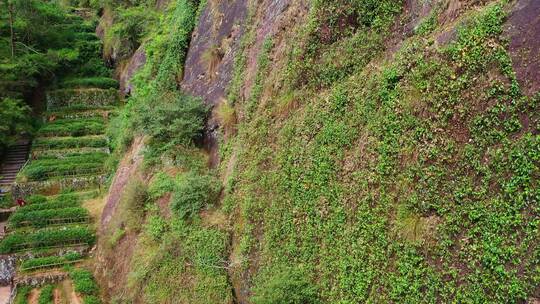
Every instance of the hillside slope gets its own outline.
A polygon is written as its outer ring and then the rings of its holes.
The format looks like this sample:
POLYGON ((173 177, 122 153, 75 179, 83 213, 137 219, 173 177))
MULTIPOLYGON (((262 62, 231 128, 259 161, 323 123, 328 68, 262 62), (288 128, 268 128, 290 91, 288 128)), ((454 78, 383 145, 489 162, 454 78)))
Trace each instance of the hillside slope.
POLYGON ((102 24, 120 75, 132 89, 125 112, 119 116, 118 151, 129 151, 123 162, 131 173, 124 187, 112 187, 112 195, 122 194, 108 224, 102 228, 97 274, 111 303, 522 303, 540 298, 540 236, 538 231, 540 206, 540 79, 539 68, 540 5, 534 0, 347 1, 289 0, 191 2, 186 0, 175 0, 128 7, 106 7, 102 24), (144 29, 129 46, 118 36, 128 25, 122 17, 137 15, 144 29), (212 112, 199 104, 213 105, 212 112))

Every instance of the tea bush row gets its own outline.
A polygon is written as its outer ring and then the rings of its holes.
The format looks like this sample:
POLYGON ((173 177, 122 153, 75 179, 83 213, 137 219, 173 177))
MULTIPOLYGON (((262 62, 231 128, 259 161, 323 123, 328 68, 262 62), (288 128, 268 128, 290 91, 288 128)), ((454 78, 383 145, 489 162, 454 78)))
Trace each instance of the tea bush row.
POLYGON ((69 273, 71 278, 73 281, 74 288, 76 292, 82 295, 83 300, 85 304, 100 304, 101 302, 99 298, 99 287, 96 282, 91 272, 85 269, 72 269, 69 273))
POLYGON ((114 79, 106 77, 89 77, 85 78, 81 78, 67 79, 62 81, 59 85, 60 88, 94 88, 107 89, 111 88, 118 89, 119 85, 118 81, 114 79))
POLYGON ((49 247, 53 246, 74 244, 79 243, 91 245, 95 240, 95 233, 88 227, 81 226, 79 227, 66 227, 59 229, 45 229, 27 233, 17 232, 7 235, 0 243, 0 253, 6 254, 28 249, 36 249, 49 247))
POLYGON ((90 153, 79 155, 69 156, 61 158, 45 158, 32 161, 21 171, 20 176, 34 181, 47 179, 53 177, 64 175, 73 175, 94 173, 98 173, 102 171, 104 162, 109 154, 103 153, 90 153))
POLYGON ((35 258, 23 261, 20 265, 21 270, 27 270, 32 269, 32 270, 40 268, 44 268, 52 266, 58 266, 64 263, 75 261, 82 259, 83 257, 81 254, 74 252, 59 256, 52 256, 35 258))
POLYGON ((68 119, 63 119, 54 121, 47 124, 41 128, 37 133, 38 136, 52 137, 63 136, 71 136, 75 137, 87 135, 99 135, 105 133, 105 122, 103 118, 91 117, 92 118, 68 119))
POLYGON ((62 149, 73 149, 85 147, 107 147, 108 141, 105 136, 89 136, 85 137, 69 137, 61 138, 63 137, 41 138, 37 138, 33 143, 33 148, 62 149))
POLYGON ((65 222, 79 222, 87 220, 89 216, 87 209, 80 207, 67 207, 69 208, 39 210, 26 212, 16 212, 8 219, 9 227, 16 228, 25 226, 42 227, 55 223, 55 220, 60 223, 65 222))

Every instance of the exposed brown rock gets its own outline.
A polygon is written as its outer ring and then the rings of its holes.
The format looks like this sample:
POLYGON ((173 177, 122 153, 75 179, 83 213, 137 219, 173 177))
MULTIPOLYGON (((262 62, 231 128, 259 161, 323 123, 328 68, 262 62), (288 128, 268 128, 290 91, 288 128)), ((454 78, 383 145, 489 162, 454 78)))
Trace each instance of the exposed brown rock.
POLYGON ((181 85, 182 89, 193 95, 202 97, 209 104, 215 104, 225 96, 225 90, 231 80, 235 55, 239 47, 240 38, 244 30, 244 25, 247 12, 247 0, 221 1, 215 1, 211 0, 203 11, 193 35, 185 62, 184 75, 181 85))
POLYGON ((120 89, 123 94, 128 94, 132 91, 132 86, 130 82, 132 78, 138 70, 142 68, 146 62, 146 55, 144 45, 141 45, 135 52, 121 72, 119 77, 120 89))
POLYGON ((540 87, 540 1, 536 0, 519 0, 515 5, 508 19, 506 29, 506 33, 510 41, 509 49, 517 79, 522 87, 523 91, 526 95, 532 95, 539 91, 540 87))
POLYGON ((133 176, 138 169, 141 163, 143 158, 140 154, 141 151, 144 146, 144 142, 142 137, 137 137, 134 141, 131 148, 119 165, 109 190, 109 193, 106 199, 106 204, 103 210, 100 229, 102 230, 106 228, 114 213, 120 201, 123 190, 132 176, 133 176))

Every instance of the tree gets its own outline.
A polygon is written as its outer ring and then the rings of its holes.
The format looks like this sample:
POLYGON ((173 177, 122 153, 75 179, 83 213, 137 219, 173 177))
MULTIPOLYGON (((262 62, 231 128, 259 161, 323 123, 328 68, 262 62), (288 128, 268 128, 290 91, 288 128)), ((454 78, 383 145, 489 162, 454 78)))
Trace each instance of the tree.
POLYGON ((14 26, 14 9, 13 4, 10 0, 6 0, 6 4, 8 12, 9 17, 10 37, 11 59, 12 58, 13 59, 15 55, 15 45, 14 26))
POLYGON ((7 146, 13 139, 17 135, 21 132, 28 131, 31 129, 30 120, 30 107, 19 100, 8 98, 4 98, 0 103, 0 146, 7 146))

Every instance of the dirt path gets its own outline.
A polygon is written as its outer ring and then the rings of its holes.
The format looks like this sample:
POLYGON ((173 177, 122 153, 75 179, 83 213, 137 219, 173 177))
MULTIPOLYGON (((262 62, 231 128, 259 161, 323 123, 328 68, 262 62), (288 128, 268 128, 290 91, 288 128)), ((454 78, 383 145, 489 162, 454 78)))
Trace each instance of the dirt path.
POLYGON ((36 289, 32 289, 28 298, 28 303, 31 304, 38 304, 38 300, 40 292, 40 290, 36 289))
POLYGON ((53 295, 53 303, 56 304, 62 304, 62 300, 61 296, 60 291, 57 287, 55 290, 54 288, 53 295))
POLYGON ((77 295, 75 291, 72 291, 70 301, 71 304, 82 304, 82 302, 78 295, 77 295))
POLYGON ((73 288, 73 285, 71 280, 67 280, 63 281, 61 286, 63 290, 63 294, 68 298, 66 299, 69 304, 82 304, 82 302, 78 295, 76 293, 73 288))

